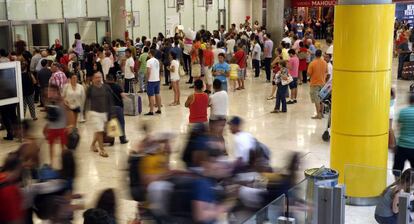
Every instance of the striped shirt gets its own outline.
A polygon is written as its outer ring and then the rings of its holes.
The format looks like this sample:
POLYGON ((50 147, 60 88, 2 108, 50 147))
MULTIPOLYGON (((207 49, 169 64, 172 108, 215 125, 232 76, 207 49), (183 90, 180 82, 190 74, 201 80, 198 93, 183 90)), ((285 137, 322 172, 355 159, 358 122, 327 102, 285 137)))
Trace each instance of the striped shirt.
POLYGON ((55 85, 59 87, 60 90, 62 90, 64 86, 67 82, 67 78, 65 74, 61 71, 56 71, 58 72, 53 73, 50 79, 49 80, 49 86, 51 85, 55 85))
POLYGON ((401 110, 399 115, 398 122, 400 126, 400 136, 398 142, 398 146, 411 149, 414 149, 414 105, 408 107, 401 110))

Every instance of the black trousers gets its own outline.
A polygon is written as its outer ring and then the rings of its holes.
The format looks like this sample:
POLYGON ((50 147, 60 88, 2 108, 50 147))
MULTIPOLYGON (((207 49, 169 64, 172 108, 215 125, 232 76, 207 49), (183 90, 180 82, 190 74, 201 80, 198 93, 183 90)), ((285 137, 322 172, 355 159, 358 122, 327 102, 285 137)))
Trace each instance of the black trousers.
POLYGON ((165 65, 164 63, 164 80, 165 78, 164 82, 166 86, 167 85, 170 83, 170 70, 169 72, 168 67, 171 65, 165 65))
POLYGON ((3 125, 5 126, 7 133, 7 137, 14 137, 14 129, 18 122, 17 113, 16 108, 17 110, 17 104, 10 104, 12 105, 8 105, 2 106, 0 107, 0 111, 2 119, 3 125))
POLYGON ((134 88, 133 79, 125 79, 124 82, 125 80, 124 85, 124 92, 127 93, 134 93, 134 88))
POLYGON ((191 56, 186 54, 183 54, 184 70, 189 76, 189 82, 193 83, 192 82, 192 71, 191 60, 191 56))
POLYGON ((302 74, 303 80, 302 81, 303 83, 307 83, 308 79, 307 81, 307 72, 305 69, 303 72, 302 70, 302 74))
POLYGON ((255 71, 255 77, 259 77, 260 73, 260 61, 258 60, 253 59, 252 62, 253 67, 255 71))
POLYGON ((266 80, 269 81, 270 81, 271 77, 271 62, 272 58, 265 58, 264 61, 265 70, 266 74, 266 80))
POLYGON ((414 167, 414 149, 413 149, 402 147, 398 145, 395 154, 394 159, 393 172, 394 176, 400 176, 402 172, 404 169, 404 165, 407 160, 410 162, 411 167, 414 167))

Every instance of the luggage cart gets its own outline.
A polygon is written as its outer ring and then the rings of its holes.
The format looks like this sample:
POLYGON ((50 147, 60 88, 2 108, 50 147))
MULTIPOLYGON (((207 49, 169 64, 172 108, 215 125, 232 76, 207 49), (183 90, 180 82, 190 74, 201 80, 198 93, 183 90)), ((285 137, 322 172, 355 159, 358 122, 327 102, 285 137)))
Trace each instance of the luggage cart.
POLYGON ((320 99, 321 97, 321 101, 323 104, 323 114, 327 115, 328 116, 326 128, 322 136, 323 141, 328 142, 330 141, 330 136, 331 116, 331 107, 332 103, 331 99, 332 87, 332 80, 329 80, 321 90, 319 94, 320 99))

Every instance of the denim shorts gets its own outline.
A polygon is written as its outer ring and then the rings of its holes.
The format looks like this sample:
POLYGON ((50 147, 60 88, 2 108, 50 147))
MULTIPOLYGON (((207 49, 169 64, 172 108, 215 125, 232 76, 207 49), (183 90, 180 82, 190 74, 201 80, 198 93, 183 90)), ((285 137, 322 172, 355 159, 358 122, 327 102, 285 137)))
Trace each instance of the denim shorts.
POLYGON ((293 80, 290 84, 289 82, 289 87, 290 89, 294 89, 297 88, 298 84, 297 85, 298 78, 293 78, 293 80))
POLYGON ((147 95, 150 96, 159 95, 160 91, 160 81, 156 82, 148 82, 147 87, 147 95))

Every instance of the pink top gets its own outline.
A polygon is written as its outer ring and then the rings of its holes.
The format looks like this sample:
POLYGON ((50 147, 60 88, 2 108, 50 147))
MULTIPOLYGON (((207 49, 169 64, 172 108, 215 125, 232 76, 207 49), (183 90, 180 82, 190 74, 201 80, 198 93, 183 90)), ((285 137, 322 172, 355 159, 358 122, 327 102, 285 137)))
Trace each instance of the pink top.
POLYGON ((299 66, 299 59, 296 55, 292 57, 291 56, 288 62, 289 73, 293 78, 297 78, 299 73, 298 74, 299 66))

